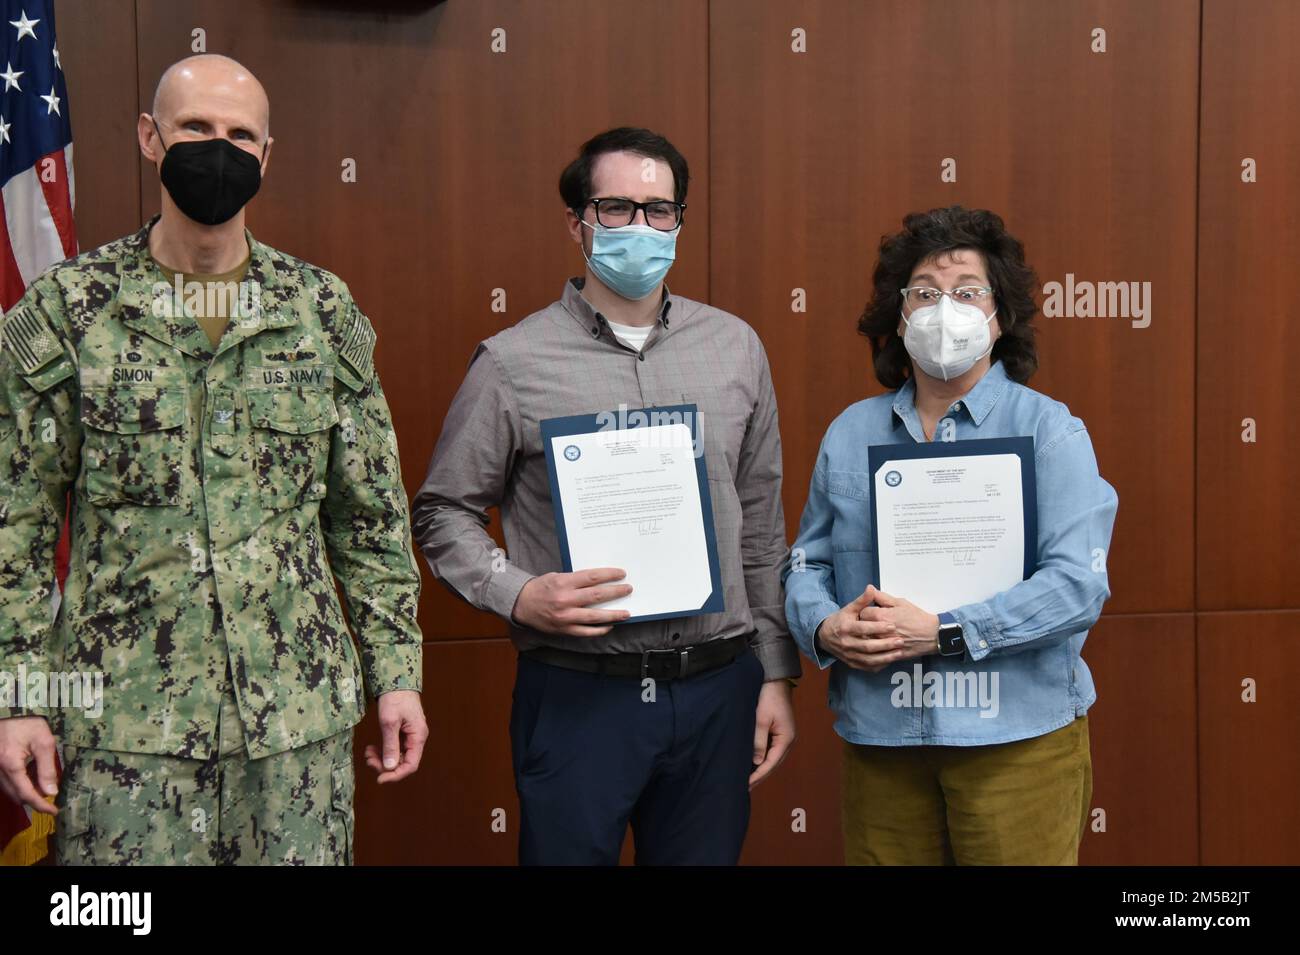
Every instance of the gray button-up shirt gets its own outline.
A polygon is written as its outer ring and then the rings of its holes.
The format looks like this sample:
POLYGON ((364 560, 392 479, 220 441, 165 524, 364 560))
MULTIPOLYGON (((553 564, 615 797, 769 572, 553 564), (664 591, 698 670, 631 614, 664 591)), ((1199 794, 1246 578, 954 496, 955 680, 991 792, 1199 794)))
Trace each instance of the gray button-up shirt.
POLYGON ((665 291, 658 321, 640 353, 619 341, 581 292, 583 279, 570 279, 558 301, 479 344, 448 413, 424 483, 413 501, 413 529, 435 577, 464 599, 509 621, 512 641, 519 650, 545 646, 596 653, 665 649, 747 634, 769 680, 800 675, 799 658, 785 623, 779 568, 787 549, 781 495, 782 464, 776 405, 766 354, 754 330, 736 316, 665 291), (617 625, 604 637, 584 638, 545 633, 515 624, 511 616, 519 591, 532 576, 562 571, 540 421, 547 418, 689 403, 698 405, 726 607, 721 613, 617 625), (508 558, 486 531, 489 507, 500 505, 508 558))

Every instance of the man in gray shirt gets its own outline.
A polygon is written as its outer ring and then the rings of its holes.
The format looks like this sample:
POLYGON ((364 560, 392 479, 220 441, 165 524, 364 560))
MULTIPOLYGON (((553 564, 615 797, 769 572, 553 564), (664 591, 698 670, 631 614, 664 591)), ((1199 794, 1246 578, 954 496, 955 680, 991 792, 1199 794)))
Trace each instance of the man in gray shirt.
POLYGON ((479 344, 444 423, 426 480, 413 501, 413 530, 436 578, 469 603, 507 619, 519 658, 510 728, 515 776, 521 805, 520 861, 525 864, 615 864, 630 822, 639 864, 735 864, 749 820, 749 790, 776 768, 795 738, 791 688, 801 666, 784 617, 779 568, 786 551, 777 409, 766 354, 754 330, 732 314, 671 294, 662 282, 674 258, 689 179, 687 162, 668 140, 645 129, 618 128, 590 139, 559 179, 570 236, 587 261, 586 276, 566 281, 560 300, 479 344), (629 613, 600 606, 636 588, 619 567, 563 571, 539 422, 547 418, 692 403, 698 406, 697 437, 704 449, 725 605, 723 612, 620 624, 629 613), (491 506, 499 506, 507 545, 503 554, 486 530, 491 506))

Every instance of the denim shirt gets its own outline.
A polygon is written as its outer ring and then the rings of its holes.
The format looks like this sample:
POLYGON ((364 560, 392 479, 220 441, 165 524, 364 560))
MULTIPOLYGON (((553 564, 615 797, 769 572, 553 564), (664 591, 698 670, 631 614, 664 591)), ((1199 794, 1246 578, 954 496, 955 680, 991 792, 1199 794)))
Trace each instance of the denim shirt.
POLYGON ((874 674, 847 666, 813 643, 820 622, 857 598, 876 577, 871 541, 871 481, 868 469, 868 446, 926 441, 909 380, 899 391, 853 403, 831 423, 821 444, 796 541, 782 568, 788 622, 800 650, 823 669, 830 667, 829 702, 836 715, 835 730, 851 743, 883 745, 985 745, 1035 737, 1066 725, 1085 712, 1097 698, 1092 676, 1079 653, 1109 594, 1106 562, 1117 504, 1117 493, 1100 475, 1086 426, 1063 404, 1011 380, 998 360, 967 394, 952 405, 934 434, 952 440, 1031 436, 1035 443, 1039 564, 1031 577, 986 600, 955 607, 924 607, 932 613, 950 613, 963 628, 965 656, 930 656, 901 660, 874 674))

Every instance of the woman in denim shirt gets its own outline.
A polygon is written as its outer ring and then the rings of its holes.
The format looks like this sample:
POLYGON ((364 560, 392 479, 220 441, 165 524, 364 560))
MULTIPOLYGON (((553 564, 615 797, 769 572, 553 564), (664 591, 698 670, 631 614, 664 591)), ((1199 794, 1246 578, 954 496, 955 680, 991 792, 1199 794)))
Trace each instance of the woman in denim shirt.
POLYGON ((1086 712, 1097 696, 1080 651, 1110 592, 1105 567, 1118 497, 1100 476, 1088 432, 1066 406, 1025 386, 1038 364, 1032 329, 1035 279, 1018 242, 994 213, 955 206, 907 216, 901 232, 882 241, 873 294, 858 325, 871 344, 875 374, 889 393, 853 404, 831 423, 820 448, 799 533, 783 572, 788 622, 802 652, 831 673, 829 698, 844 741, 843 818, 847 862, 882 864, 1075 864, 1091 798, 1091 769, 1086 712), (1032 436, 1037 492, 1037 568, 1030 578, 986 600, 961 606, 915 606, 905 593, 889 594, 874 589, 868 449, 871 445, 1032 436))

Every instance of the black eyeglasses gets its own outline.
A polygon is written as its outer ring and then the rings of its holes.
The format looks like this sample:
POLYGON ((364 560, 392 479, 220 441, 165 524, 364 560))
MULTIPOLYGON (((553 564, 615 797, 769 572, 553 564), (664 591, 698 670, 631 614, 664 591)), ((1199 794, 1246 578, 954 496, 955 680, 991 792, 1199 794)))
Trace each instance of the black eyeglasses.
POLYGON ((661 200, 638 202, 623 197, 604 197, 587 200, 595 207, 597 223, 607 228, 616 228, 626 226, 632 223, 638 211, 642 211, 647 224, 660 231, 672 231, 681 224, 686 203, 673 201, 661 200))

